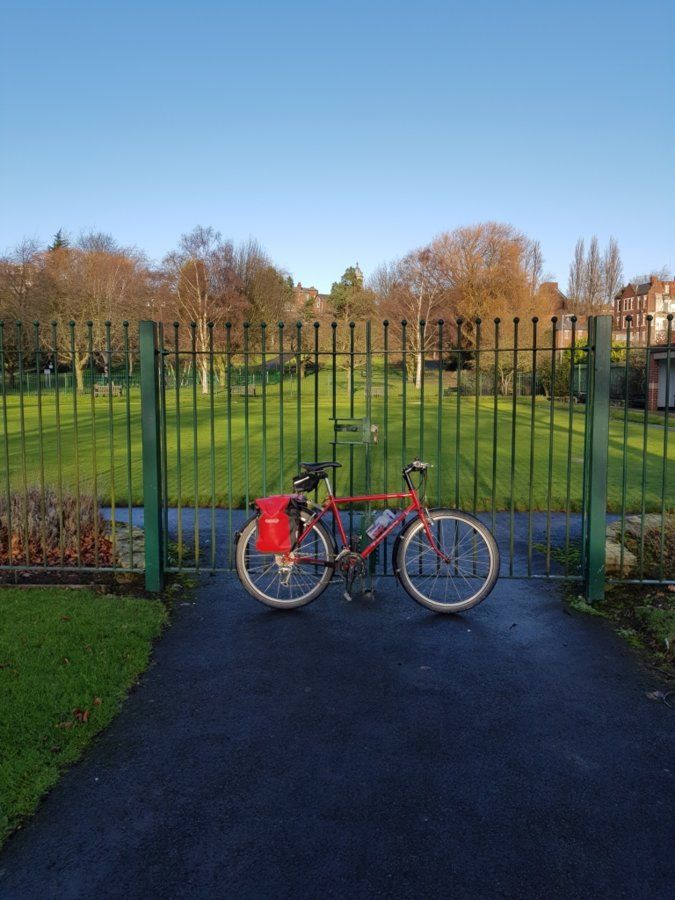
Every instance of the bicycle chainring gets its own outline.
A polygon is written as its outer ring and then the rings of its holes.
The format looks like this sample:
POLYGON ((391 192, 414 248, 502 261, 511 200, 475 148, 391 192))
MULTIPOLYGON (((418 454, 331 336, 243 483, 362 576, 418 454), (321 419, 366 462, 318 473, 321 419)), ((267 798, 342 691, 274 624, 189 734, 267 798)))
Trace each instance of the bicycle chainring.
POLYGON ((363 577, 366 571, 366 563, 360 553, 350 550, 344 550, 336 557, 335 564, 336 570, 347 580, 352 581, 357 577, 363 577))

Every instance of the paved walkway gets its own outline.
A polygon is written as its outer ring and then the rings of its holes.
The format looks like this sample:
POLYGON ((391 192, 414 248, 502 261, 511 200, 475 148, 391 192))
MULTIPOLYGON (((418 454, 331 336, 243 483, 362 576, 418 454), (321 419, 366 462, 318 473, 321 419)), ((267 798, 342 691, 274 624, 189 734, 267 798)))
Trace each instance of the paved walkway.
POLYGON ((673 894, 673 711, 644 697, 658 684, 601 620, 564 613, 556 591, 544 584, 501 582, 485 604, 461 618, 439 618, 416 606, 390 581, 379 598, 344 603, 336 587, 309 608, 293 613, 272 613, 248 598, 230 577, 206 580, 195 603, 182 607, 156 651, 153 664, 113 725, 52 792, 27 828, 10 841, 0 859, 0 898, 419 898, 665 898, 673 894))

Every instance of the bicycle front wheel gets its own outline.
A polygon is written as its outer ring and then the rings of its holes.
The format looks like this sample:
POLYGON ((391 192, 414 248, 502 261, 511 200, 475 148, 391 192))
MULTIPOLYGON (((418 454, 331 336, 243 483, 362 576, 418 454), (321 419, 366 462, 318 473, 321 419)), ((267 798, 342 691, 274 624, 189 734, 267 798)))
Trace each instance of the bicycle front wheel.
POLYGON ((489 529, 475 517, 455 510, 437 509, 429 512, 430 527, 436 544, 442 555, 438 554, 429 539, 421 519, 414 520, 401 536, 394 564, 400 581, 409 595, 420 604, 437 612, 456 613, 474 607, 489 595, 499 575, 499 551, 495 540, 489 529))

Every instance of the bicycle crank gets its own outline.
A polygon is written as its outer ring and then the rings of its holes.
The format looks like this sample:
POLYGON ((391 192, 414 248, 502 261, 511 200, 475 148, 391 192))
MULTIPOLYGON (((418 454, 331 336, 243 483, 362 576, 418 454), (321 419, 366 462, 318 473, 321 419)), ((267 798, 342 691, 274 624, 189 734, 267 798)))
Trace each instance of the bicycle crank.
POLYGON ((359 577, 361 584, 361 591, 363 594, 363 577, 365 573, 365 561, 359 552, 348 550, 344 550, 336 557, 335 564, 335 568, 342 576, 345 582, 345 589, 343 593, 344 599, 349 602, 353 599, 352 592, 354 581, 359 577))

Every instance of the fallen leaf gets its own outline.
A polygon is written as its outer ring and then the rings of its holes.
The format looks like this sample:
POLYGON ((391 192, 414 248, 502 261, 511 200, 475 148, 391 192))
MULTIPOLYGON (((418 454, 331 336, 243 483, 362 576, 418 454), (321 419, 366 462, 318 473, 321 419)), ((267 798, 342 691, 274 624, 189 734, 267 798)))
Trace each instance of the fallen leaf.
POLYGON ((61 616, 60 619, 62 622, 66 622, 71 620, 71 617, 69 616, 61 616))
POLYGON ((651 700, 658 701, 663 701, 665 698, 665 692, 656 690, 658 691, 648 692, 645 694, 646 698, 651 700))
POLYGON ((93 704, 97 706, 102 704, 102 698, 98 697, 94 697, 93 702, 93 704))

